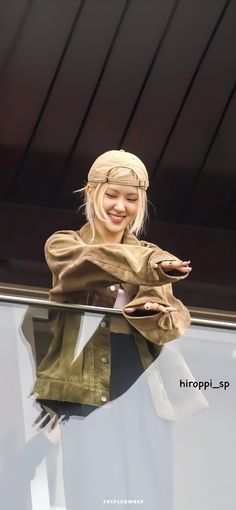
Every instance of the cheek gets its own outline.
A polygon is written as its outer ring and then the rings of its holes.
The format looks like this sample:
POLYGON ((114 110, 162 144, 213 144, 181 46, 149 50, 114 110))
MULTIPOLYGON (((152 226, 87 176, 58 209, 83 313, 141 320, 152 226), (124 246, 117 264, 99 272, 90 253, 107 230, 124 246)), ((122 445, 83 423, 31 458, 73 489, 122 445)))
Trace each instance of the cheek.
POLYGON ((129 213, 130 215, 135 217, 137 215, 138 211, 138 205, 135 203, 131 204, 129 204, 129 213))
POLYGON ((107 210, 111 209, 113 204, 111 200, 109 198, 105 197, 104 196, 102 203, 104 209, 107 210))

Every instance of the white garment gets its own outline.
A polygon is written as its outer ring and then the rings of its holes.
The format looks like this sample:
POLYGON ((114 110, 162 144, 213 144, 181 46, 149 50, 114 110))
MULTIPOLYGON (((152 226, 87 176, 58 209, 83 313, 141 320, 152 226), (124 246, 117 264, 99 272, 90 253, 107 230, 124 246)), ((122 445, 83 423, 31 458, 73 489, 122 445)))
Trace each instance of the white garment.
MULTIPOLYGON (((179 348, 171 342, 164 346, 160 355, 155 362, 151 364, 145 372, 155 408, 158 415, 162 418, 173 421, 177 421, 185 419, 200 411, 210 406, 203 394, 199 389, 193 387, 183 391, 178 387, 179 379, 195 381, 194 377, 187 364, 179 348)), ((74 356, 72 363, 76 360, 85 346, 101 323, 105 316, 100 314, 85 312, 82 316, 74 356)), ((124 289, 120 287, 114 304, 114 308, 123 309, 128 302, 128 297, 124 289)), ((110 323, 111 331, 127 333, 121 328, 125 321, 118 316, 112 316, 110 323)))
POLYGON ((105 315, 97 314, 96 313, 84 312, 85 313, 81 316, 80 327, 78 334, 76 345, 75 349, 74 356, 72 363, 73 364, 81 353, 83 349, 99 326, 105 315))
MULTIPOLYGON (((81 317, 80 328, 78 334, 74 357, 72 362, 73 364, 81 353, 83 349, 93 335, 105 316, 100 314, 85 312, 81 317)), ((123 309, 128 302, 128 296, 123 288, 119 287, 119 288, 116 300, 114 304, 114 308, 123 309)))
POLYGON ((129 301, 128 296, 125 291, 124 289, 119 286, 119 288, 115 303, 114 304, 114 308, 123 309, 128 302, 129 301))
POLYGON ((152 396, 154 406, 160 417, 168 420, 177 422, 186 419, 210 406, 202 391, 194 387, 188 388, 183 391, 179 384, 180 379, 184 380, 187 379, 194 382, 195 379, 178 346, 170 342, 164 346, 161 353, 154 363, 149 366, 145 372, 152 396))

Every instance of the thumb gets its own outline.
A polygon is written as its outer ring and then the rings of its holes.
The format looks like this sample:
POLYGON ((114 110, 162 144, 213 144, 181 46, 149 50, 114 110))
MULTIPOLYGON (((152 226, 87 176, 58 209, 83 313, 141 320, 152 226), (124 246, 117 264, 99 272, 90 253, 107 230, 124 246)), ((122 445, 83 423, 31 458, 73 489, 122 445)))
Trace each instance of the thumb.
POLYGON ((124 309, 125 313, 133 313, 135 310, 135 308, 131 307, 127 308, 124 309))

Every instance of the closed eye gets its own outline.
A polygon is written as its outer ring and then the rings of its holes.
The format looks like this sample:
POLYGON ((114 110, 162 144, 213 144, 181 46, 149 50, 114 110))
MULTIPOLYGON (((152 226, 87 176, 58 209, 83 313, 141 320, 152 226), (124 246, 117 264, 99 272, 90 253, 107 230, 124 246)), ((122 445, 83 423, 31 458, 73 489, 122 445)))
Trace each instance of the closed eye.
MULTIPOLYGON (((106 193, 106 196, 110 198, 113 198, 114 199, 118 197, 115 195, 113 195, 106 193)), ((127 198, 128 201, 133 202, 137 201, 137 198, 127 198)))

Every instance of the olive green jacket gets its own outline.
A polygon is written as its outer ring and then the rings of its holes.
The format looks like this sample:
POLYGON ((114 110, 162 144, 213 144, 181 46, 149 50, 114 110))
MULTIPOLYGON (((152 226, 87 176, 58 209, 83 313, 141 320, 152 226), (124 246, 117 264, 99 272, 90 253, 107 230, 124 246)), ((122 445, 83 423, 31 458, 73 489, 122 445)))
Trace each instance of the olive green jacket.
MULTIPOLYGON (((59 302, 100 306, 113 308, 120 283, 130 299, 126 307, 135 307, 148 301, 173 306, 178 310, 165 314, 144 311, 142 316, 133 314, 129 315, 122 311, 121 322, 128 324, 133 335, 145 370, 159 354, 163 344, 183 334, 190 323, 190 316, 186 307, 172 294, 172 283, 187 277, 178 272, 179 276, 169 276, 159 266, 160 261, 177 259, 153 244, 139 240, 132 234, 125 230, 122 244, 102 244, 102 240, 97 232, 91 243, 92 234, 90 225, 86 224, 78 231, 62 231, 54 233, 47 241, 45 247, 46 260, 53 275, 53 287, 50 293, 50 299, 59 302)), ((83 315, 74 312, 50 312, 50 320, 53 337, 48 353, 38 368, 36 381, 33 391, 40 398, 100 405, 110 399, 109 388, 111 362, 110 341, 110 318, 109 313, 99 321, 95 331, 79 354, 75 355, 80 337, 83 315)))

